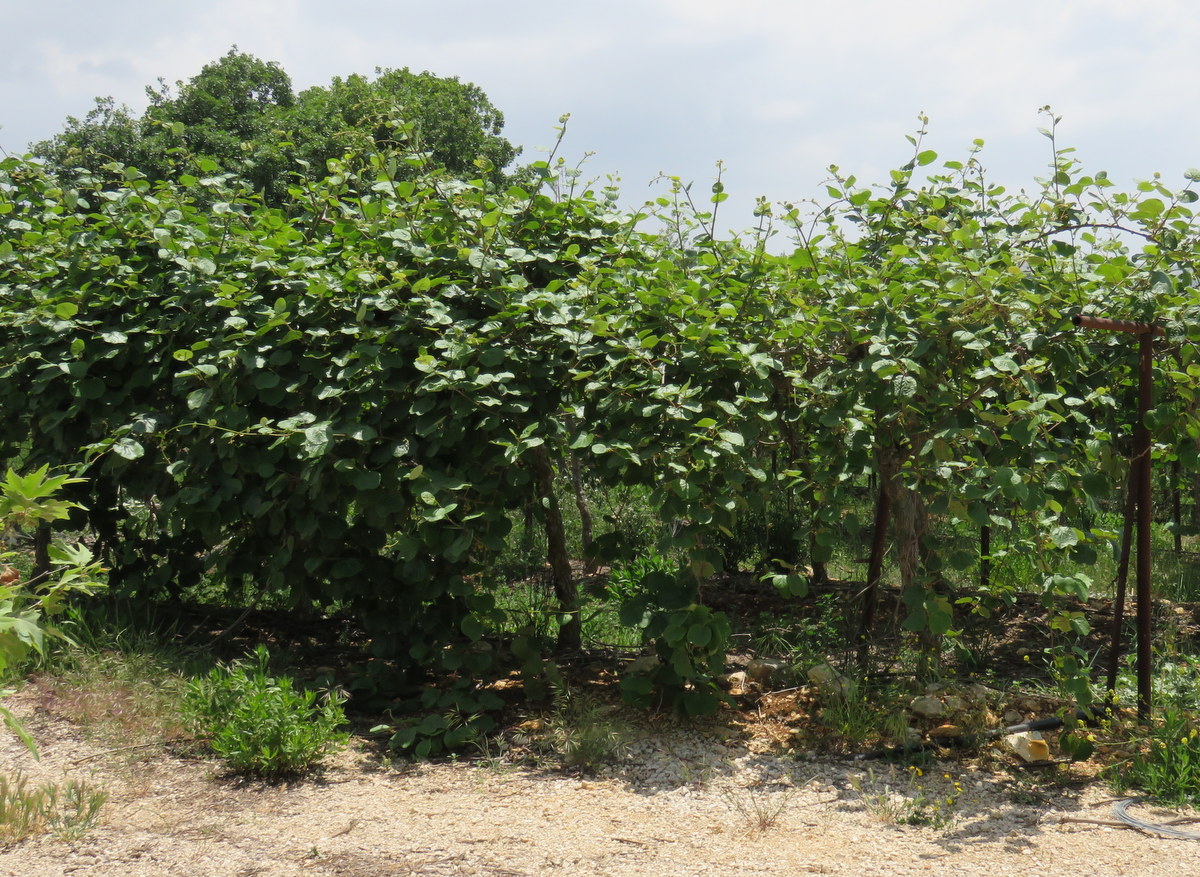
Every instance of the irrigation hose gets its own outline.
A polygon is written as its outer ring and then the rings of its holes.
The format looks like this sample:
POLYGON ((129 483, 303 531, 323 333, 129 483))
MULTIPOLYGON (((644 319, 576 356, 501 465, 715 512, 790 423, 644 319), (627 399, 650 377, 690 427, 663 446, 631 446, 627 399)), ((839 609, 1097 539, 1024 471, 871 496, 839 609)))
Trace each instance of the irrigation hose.
POLYGON ((1129 814, 1128 809, 1132 804, 1140 802, 1142 798, 1127 798, 1114 804, 1113 813, 1119 820, 1133 828, 1149 833, 1171 838, 1200 840, 1200 833, 1181 830, 1169 826, 1152 823, 1141 820, 1129 814))

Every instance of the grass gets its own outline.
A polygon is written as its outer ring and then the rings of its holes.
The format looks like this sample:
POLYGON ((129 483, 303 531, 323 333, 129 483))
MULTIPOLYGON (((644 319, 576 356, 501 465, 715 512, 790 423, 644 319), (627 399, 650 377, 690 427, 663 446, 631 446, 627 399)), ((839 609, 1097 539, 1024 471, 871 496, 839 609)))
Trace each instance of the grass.
POLYGON ((937 829, 946 828, 956 820, 958 796, 964 791, 962 785, 946 773, 938 783, 926 776, 924 768, 910 764, 902 770, 892 767, 887 780, 879 780, 872 769, 866 775, 852 778, 849 785, 859 794, 863 807, 882 822, 895 825, 927 826, 937 829))
POLYGON ((719 793, 722 799, 729 808, 740 820, 750 833, 755 834, 765 833, 777 825, 793 802, 796 792, 794 787, 772 788, 757 778, 750 783, 719 787, 719 793))
POLYGON ((205 662, 195 651, 179 647, 173 629, 145 615, 100 600, 72 609, 61 626, 75 643, 59 644, 27 668, 30 688, 39 709, 72 722, 91 736, 108 745, 121 745, 133 753, 138 746, 177 739, 185 733, 179 709, 188 676, 205 662))
POLYGON ((908 730, 907 712, 896 701, 895 693, 882 689, 870 689, 860 684, 846 697, 827 697, 819 713, 819 723, 831 732, 838 748, 845 751, 856 752, 867 746, 890 745, 901 745, 906 741, 908 730))
POLYGON ((553 706, 544 716, 531 718, 522 723, 508 741, 497 738, 481 741, 478 745, 484 762, 497 767, 505 757, 516 755, 541 766, 550 766, 569 771, 594 775, 604 766, 613 764, 625 756, 633 736, 633 727, 621 718, 622 706, 610 705, 592 693, 563 685, 556 687, 553 706))
POLYGON ((39 833, 50 832, 63 841, 78 840, 94 828, 98 821, 100 812, 108 797, 106 792, 82 780, 69 780, 62 784, 51 783, 38 787, 31 787, 25 777, 19 773, 14 777, 0 775, 0 843, 12 844, 39 833))
POLYGON ((133 746, 177 739, 185 734, 179 707, 187 683, 183 676, 151 655, 136 652, 103 651, 79 653, 65 670, 39 672, 31 681, 38 708, 74 723, 94 738, 111 745, 133 746))

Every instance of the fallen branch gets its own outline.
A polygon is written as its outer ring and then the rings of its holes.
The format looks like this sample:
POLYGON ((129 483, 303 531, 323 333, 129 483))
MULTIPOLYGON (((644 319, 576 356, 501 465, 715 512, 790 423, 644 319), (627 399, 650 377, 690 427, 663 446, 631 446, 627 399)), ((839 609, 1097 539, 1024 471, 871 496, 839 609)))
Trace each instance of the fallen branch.
POLYGON ((70 764, 74 766, 107 755, 144 749, 160 746, 165 746, 177 743, 192 743, 203 742, 208 738, 186 737, 179 737, 166 740, 160 740, 108 749, 93 753, 71 761, 70 764))

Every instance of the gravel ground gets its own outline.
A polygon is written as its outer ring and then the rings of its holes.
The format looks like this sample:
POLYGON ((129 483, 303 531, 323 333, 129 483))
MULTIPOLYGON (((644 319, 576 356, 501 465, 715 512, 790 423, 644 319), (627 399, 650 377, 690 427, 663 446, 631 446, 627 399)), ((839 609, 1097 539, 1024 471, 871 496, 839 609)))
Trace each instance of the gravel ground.
MULTIPOLYGON (((281 877, 285 875, 655 875, 880 875, 1069 873, 1079 875, 1183 875, 1200 873, 1200 842, 1157 838, 1111 824, 1111 795, 1101 783, 1053 781, 1045 774, 1016 775, 950 762, 929 765, 921 774, 877 764, 869 776, 860 763, 781 756, 736 736, 671 727, 630 746, 625 760, 590 778, 502 763, 390 765, 353 748, 341 753, 317 779, 294 784, 247 783, 221 777, 212 764, 157 754, 139 760, 100 748, 65 722, 33 718, 43 757, 35 764, 15 740, 0 737, 0 769, 10 774, 20 767, 33 781, 85 778, 111 794, 99 826, 83 839, 68 843, 45 834, 0 851, 0 875, 281 877), (952 812, 945 825, 897 825, 887 819, 903 809, 923 785, 926 814, 952 812)), ((1139 806, 1139 816, 1162 821, 1181 815, 1139 806)))

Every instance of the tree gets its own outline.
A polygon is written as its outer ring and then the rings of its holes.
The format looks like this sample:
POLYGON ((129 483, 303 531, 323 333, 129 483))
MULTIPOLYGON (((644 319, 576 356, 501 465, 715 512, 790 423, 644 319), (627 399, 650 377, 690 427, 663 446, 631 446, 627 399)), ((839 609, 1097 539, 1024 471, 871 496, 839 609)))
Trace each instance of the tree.
POLYGON ((271 205, 282 206, 295 176, 318 178, 325 176, 327 162, 348 152, 394 148, 394 120, 409 122, 415 143, 405 144, 405 152, 417 146, 433 165, 444 167, 456 176, 479 176, 476 160, 481 159, 496 183, 520 150, 501 136, 503 116, 476 85, 427 73, 377 69, 374 81, 357 74, 294 94, 290 76, 276 63, 264 61, 234 48, 186 82, 147 88, 150 104, 140 118, 110 98, 100 98, 84 119, 69 118, 62 133, 32 146, 32 151, 60 172, 80 167, 101 176, 110 162, 136 167, 152 180, 174 180, 194 172, 193 159, 206 158, 243 179, 271 205))
POLYGON ((334 78, 329 87, 314 87, 301 92, 290 119, 298 156, 317 169, 324 169, 326 160, 339 157, 351 148, 386 148, 394 134, 388 122, 397 116, 414 125, 418 148, 429 153, 431 161, 458 176, 479 176, 475 159, 485 158, 499 181, 499 171, 513 162, 520 150, 500 136, 505 119, 477 86, 425 72, 416 75, 408 70, 377 69, 374 81, 357 74, 344 79, 334 78))

